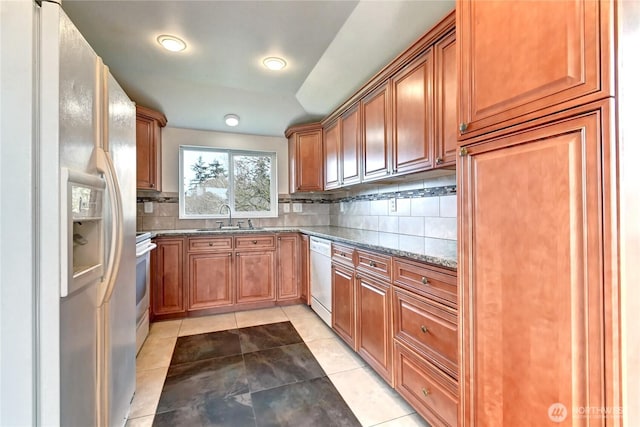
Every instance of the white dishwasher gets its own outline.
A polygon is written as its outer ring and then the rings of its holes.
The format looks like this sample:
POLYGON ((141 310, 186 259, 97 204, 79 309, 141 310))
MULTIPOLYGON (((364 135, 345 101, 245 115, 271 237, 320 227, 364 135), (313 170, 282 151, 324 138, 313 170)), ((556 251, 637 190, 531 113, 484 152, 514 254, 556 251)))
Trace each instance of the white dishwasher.
POLYGON ((331 241, 315 237, 310 237, 310 252, 311 264, 310 268, 311 294, 311 307, 327 325, 331 326, 332 296, 331 271, 331 241))

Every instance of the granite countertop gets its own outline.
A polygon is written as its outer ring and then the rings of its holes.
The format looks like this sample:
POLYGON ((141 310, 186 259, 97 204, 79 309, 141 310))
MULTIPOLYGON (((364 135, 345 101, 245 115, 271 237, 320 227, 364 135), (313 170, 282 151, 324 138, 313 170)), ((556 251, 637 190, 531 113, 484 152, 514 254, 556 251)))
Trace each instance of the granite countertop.
POLYGON ((302 226, 298 227, 267 227, 253 230, 249 229, 224 230, 208 229, 162 230, 152 231, 152 236, 178 236, 182 237, 206 235, 218 235, 248 233, 271 233, 298 232, 338 242, 386 253, 390 255, 408 258, 451 269, 457 269, 457 242, 450 240, 424 237, 393 233, 380 232, 332 226, 302 226))

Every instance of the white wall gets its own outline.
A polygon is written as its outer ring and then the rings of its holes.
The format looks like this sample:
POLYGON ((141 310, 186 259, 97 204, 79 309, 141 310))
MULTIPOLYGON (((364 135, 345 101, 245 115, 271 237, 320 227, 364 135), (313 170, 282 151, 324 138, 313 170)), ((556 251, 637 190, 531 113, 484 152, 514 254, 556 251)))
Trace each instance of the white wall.
POLYGON ((179 145, 209 146, 220 148, 240 149, 262 151, 273 151, 277 153, 278 188, 278 194, 288 194, 288 145, 286 137, 271 137, 197 130, 166 127, 162 129, 162 192, 178 192, 179 184, 179 145))

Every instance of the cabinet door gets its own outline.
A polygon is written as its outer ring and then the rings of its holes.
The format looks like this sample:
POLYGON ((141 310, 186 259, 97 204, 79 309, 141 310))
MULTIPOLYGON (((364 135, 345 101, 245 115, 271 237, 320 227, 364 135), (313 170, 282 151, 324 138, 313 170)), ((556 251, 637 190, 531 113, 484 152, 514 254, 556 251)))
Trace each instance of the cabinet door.
POLYGON ((340 178, 341 185, 348 185, 360 183, 360 125, 358 104, 341 116, 341 180, 340 178))
POLYGON ((340 119, 327 126, 323 131, 324 135, 324 156, 325 178, 325 183, 324 188, 329 189, 338 188, 340 185, 340 169, 339 165, 340 161, 339 155, 340 151, 340 119))
POLYGON ((290 138, 289 149, 290 161, 291 192, 323 191, 323 171, 322 128, 317 128, 319 129, 307 132, 294 133, 290 138))
POLYGON ((208 253, 188 254, 189 276, 189 310, 215 307, 229 305, 233 304, 232 252, 223 252, 219 253, 208 253))
POLYGON ((159 148, 157 139, 160 133, 160 129, 156 122, 153 120, 138 116, 136 120, 136 164, 137 188, 148 190, 161 190, 158 178, 160 173, 159 168, 159 148))
POLYGON ((155 258, 156 264, 152 270, 153 296, 153 315, 159 315, 185 313, 184 291, 183 286, 184 274, 183 265, 184 243, 183 239, 156 239, 157 246, 155 258))
POLYGON ((256 251, 236 252, 236 299, 237 303, 253 302, 275 300, 275 275, 274 271, 275 259, 275 251, 256 251))
POLYGON ((356 286, 357 294, 356 299, 357 341, 356 348, 359 353, 378 373, 393 387, 392 354, 391 305, 391 298, 390 285, 380 280, 376 280, 363 275, 358 275, 356 279, 356 286))
POLYGON ((387 176, 390 172, 390 165, 389 161, 390 145, 391 138, 390 133, 389 94, 389 84, 387 83, 363 99, 361 105, 363 133, 363 141, 362 145, 363 149, 363 181, 367 181, 387 176))
POLYGON ((355 323, 355 286, 354 269, 343 267, 336 265, 332 265, 332 327, 339 336, 350 346, 355 349, 356 326, 355 323))
POLYGON ((461 134, 462 138, 506 127, 611 95, 613 91, 611 65, 611 19, 613 1, 576 0, 572 1, 529 2, 525 1, 458 1, 457 19, 460 77, 460 119, 466 131, 461 134))
POLYGON ((278 277, 277 288, 277 300, 297 299, 300 298, 300 247, 298 234, 282 235, 277 237, 277 273, 278 277))
POLYGON ((309 236, 302 234, 300 239, 301 243, 300 254, 300 276, 301 274, 300 281, 301 297, 307 305, 311 305, 310 296, 310 249, 310 245, 309 236))
POLYGON ((426 53, 392 78, 393 92, 393 151, 394 173, 401 174, 426 170, 433 166, 434 117, 433 110, 433 52, 431 47, 426 53))
MULTIPOLYGON (((549 425, 548 408, 557 403, 565 405, 566 425, 587 425, 585 419, 571 416, 580 407, 605 407, 605 354, 612 350, 605 347, 604 317, 609 310, 602 298, 610 293, 603 266, 603 177, 607 176, 601 135, 609 129, 607 112, 596 110, 468 148, 468 155, 461 157, 458 186, 462 208, 460 255, 461 291, 462 365, 461 382, 464 407, 463 425, 531 425, 549 425)), ((592 419, 594 425, 604 425, 604 418, 592 419)))
POLYGON ((457 65, 455 32, 451 32, 435 44, 434 49, 435 79, 435 104, 434 108, 435 116, 435 167, 455 166, 456 160, 458 126, 457 121, 457 65))

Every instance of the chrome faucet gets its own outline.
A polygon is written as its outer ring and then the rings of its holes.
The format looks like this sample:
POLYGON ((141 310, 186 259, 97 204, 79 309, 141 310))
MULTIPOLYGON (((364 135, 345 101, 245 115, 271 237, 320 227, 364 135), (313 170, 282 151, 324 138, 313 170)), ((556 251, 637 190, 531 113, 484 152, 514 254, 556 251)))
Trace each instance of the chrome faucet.
POLYGON ((223 204, 220 208, 219 213, 222 213, 224 207, 225 209, 225 206, 228 210, 229 215, 228 226, 232 226, 232 214, 230 206, 227 204, 223 204))

